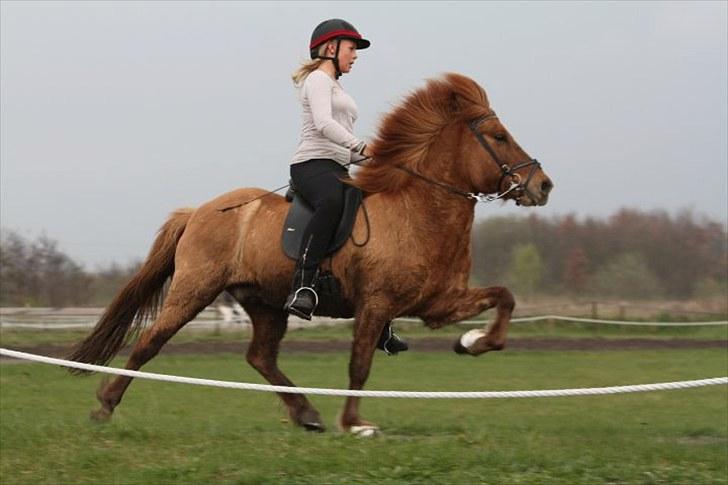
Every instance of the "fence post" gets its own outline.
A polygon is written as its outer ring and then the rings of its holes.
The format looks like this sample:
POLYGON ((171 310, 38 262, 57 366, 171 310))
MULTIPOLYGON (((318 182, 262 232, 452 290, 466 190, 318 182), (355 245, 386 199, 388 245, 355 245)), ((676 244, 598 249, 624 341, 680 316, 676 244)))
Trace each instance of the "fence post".
POLYGON ((598 302, 593 301, 591 304, 591 318, 594 319, 598 319, 598 302))

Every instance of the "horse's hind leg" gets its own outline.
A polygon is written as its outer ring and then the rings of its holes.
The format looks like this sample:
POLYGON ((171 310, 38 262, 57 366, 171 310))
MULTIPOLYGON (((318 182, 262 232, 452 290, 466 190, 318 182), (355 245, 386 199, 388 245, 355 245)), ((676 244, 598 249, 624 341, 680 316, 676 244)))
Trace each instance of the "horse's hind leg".
MULTIPOLYGON (((211 275, 201 282, 198 275, 174 274, 173 281, 159 316, 152 325, 143 331, 133 348, 132 352, 125 365, 125 369, 137 370, 154 357, 165 343, 180 329, 215 299, 221 290, 222 284, 218 284, 211 275)), ((110 381, 104 380, 97 392, 97 398, 101 404, 101 408, 91 414, 92 419, 99 421, 106 421, 110 418, 115 408, 121 401, 123 395, 133 378, 125 376, 119 376, 110 381)))
MULTIPOLYGON (((280 342, 286 332, 288 314, 282 310, 258 304, 244 304, 244 308, 250 317, 253 325, 253 337, 248 349, 246 358, 249 364, 254 367, 270 384, 291 387, 295 385, 278 369, 277 358, 280 342)), ((294 423, 305 428, 310 431, 325 431, 318 412, 303 394, 277 393, 288 409, 290 417, 294 423)))

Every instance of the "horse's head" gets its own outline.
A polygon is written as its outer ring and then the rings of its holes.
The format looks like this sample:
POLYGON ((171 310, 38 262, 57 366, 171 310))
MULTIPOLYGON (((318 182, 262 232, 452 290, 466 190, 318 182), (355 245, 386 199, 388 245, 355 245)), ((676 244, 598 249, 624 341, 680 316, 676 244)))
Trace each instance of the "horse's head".
POLYGON ((461 169, 464 176, 470 183, 474 192, 489 194, 497 193, 502 199, 513 199, 519 205, 527 206, 546 205, 553 183, 542 169, 540 163, 525 152, 491 109, 485 91, 470 79, 456 74, 450 74, 446 77, 453 87, 452 103, 456 121, 465 132, 457 159, 462 164, 461 169))
POLYGON ((470 78, 451 72, 442 78, 429 80, 426 86, 413 92, 397 107, 382 120, 377 137, 370 146, 376 156, 355 177, 354 183, 366 192, 396 192, 416 180, 423 180, 444 190, 469 198, 479 198, 474 194, 497 194, 486 198, 512 199, 521 206, 545 205, 553 185, 537 161, 526 154, 492 111, 485 91, 470 78))

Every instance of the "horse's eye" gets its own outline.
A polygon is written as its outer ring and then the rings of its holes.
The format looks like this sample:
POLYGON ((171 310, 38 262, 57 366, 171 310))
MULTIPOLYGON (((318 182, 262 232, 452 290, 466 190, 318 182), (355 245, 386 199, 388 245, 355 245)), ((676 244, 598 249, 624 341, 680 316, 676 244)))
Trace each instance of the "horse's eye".
POLYGON ((503 133, 498 133, 493 137, 499 142, 504 142, 507 140, 507 136, 503 133))

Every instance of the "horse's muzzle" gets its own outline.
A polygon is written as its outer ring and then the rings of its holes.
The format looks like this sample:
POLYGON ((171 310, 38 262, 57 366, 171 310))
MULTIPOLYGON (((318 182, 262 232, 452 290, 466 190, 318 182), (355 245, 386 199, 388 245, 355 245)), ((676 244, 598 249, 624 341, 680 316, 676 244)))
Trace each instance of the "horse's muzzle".
POLYGON ((544 175, 540 180, 533 180, 524 188, 516 199, 516 204, 520 206, 543 206, 547 204, 550 193, 554 186, 550 178, 544 175))

